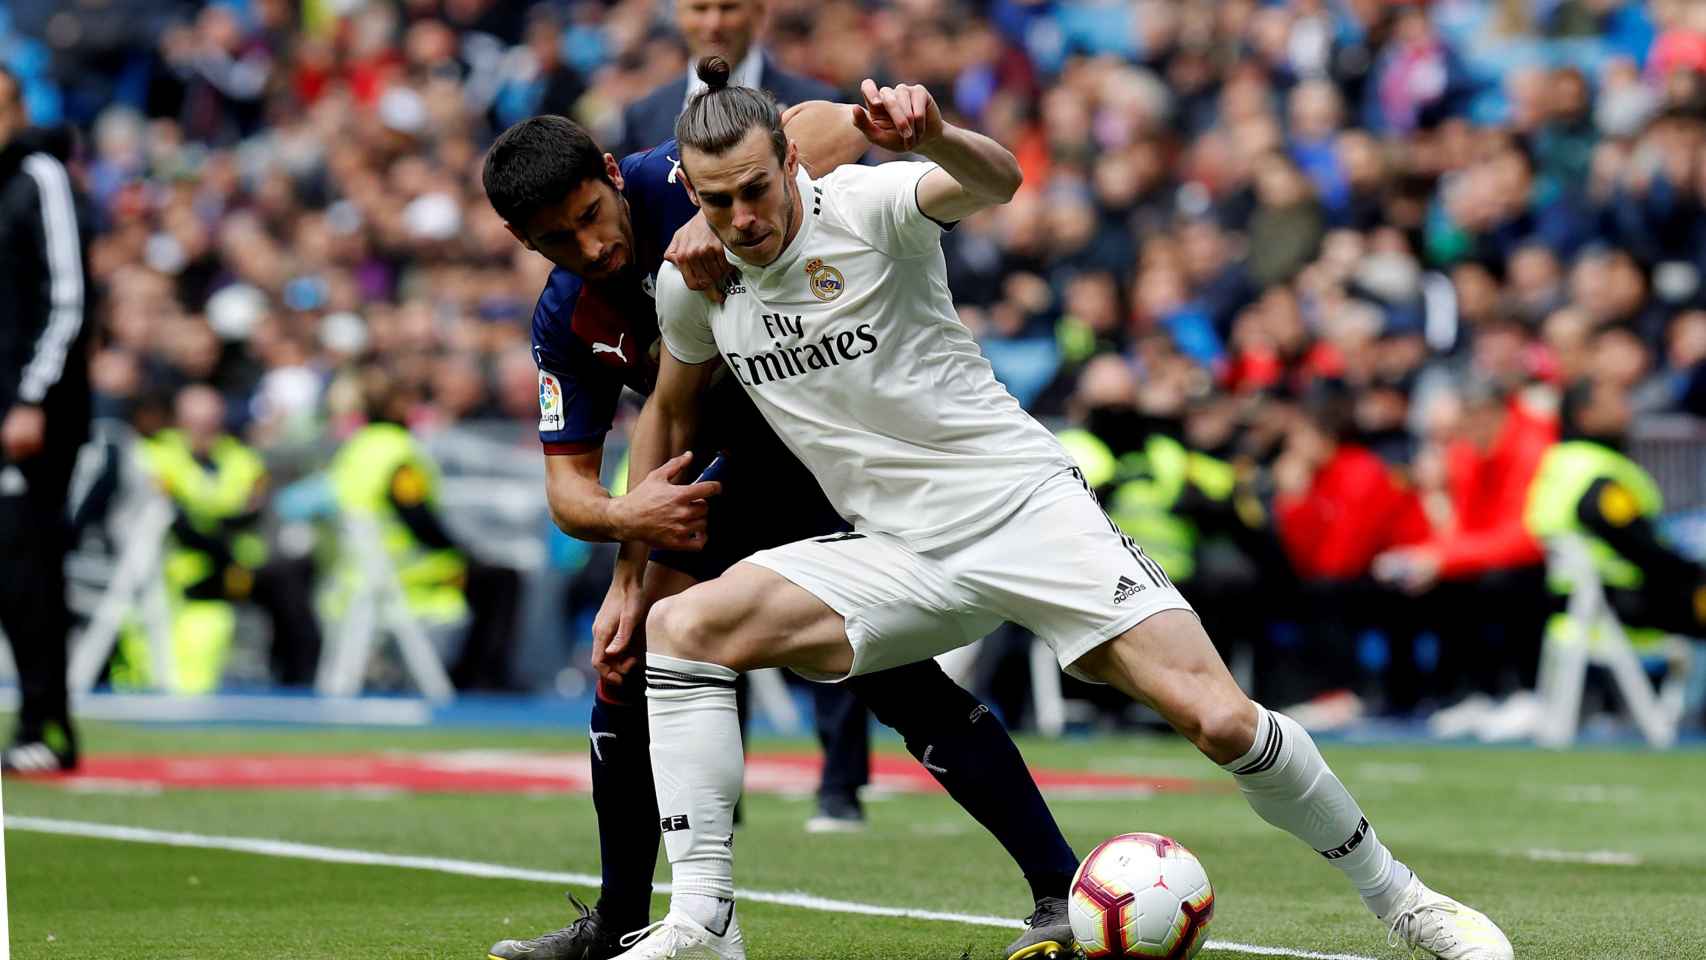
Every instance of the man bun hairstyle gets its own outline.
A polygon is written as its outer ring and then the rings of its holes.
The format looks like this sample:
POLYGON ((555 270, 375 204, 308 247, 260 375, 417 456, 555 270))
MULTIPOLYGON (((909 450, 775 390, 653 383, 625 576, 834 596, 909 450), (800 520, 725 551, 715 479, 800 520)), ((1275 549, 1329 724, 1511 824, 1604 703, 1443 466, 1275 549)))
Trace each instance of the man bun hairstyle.
POLYGON ((486 155, 482 173, 483 187, 494 210, 511 225, 524 226, 540 209, 560 202, 588 179, 608 180, 601 148, 581 125, 562 116, 544 115, 517 122, 498 137, 486 155))
POLYGON ((678 145, 715 156, 725 153, 743 140, 751 129, 756 128, 767 132, 778 163, 786 162, 787 138, 782 129, 781 112, 774 98, 764 91, 730 83, 732 68, 723 57, 708 56, 698 60, 695 73, 707 86, 693 97, 677 121, 675 131, 678 145))
POLYGON ((727 87, 733 71, 729 63, 723 57, 713 55, 702 58, 696 66, 696 72, 699 78, 712 90, 719 90, 727 87))

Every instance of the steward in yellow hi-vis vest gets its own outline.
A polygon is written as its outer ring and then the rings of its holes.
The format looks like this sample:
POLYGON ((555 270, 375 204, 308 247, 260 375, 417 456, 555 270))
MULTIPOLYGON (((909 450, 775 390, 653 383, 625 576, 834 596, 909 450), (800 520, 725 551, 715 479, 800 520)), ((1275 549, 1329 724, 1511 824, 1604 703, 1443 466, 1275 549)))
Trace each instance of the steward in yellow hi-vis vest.
POLYGON ((438 470, 408 429, 395 422, 376 421, 354 433, 336 453, 328 471, 340 511, 372 522, 382 547, 393 564, 412 613, 424 620, 441 623, 459 620, 468 613, 464 593, 468 563, 449 537, 437 516, 438 470))
MULTIPOLYGON (((1540 541, 1571 533, 1584 539, 1610 600, 1635 644, 1649 643, 1669 633, 1706 637, 1706 568, 1685 557, 1663 541, 1652 523, 1663 510, 1662 496, 1653 477, 1619 450, 1631 415, 1626 397, 1621 387, 1604 383, 1577 387, 1568 393, 1563 412, 1563 441, 1546 451, 1532 484, 1525 511, 1525 524, 1540 541)), ((1547 627, 1552 636, 1574 629, 1572 623, 1560 612, 1547 627)), ((1560 594, 1568 590, 1568 584, 1553 581, 1552 588, 1560 594)))
MULTIPOLYGON (((514 685, 508 673, 521 589, 520 574, 514 569, 480 561, 459 547, 443 524, 439 508, 440 470, 426 450, 404 424, 419 399, 417 390, 381 369, 369 368, 361 374, 361 392, 368 423, 349 437, 335 454, 326 472, 339 510, 348 518, 369 525, 395 572, 411 613, 426 627, 466 626, 455 634, 440 634, 451 680, 458 689, 509 689, 514 685)), ((340 560, 339 584, 344 600, 365 583, 360 560, 348 543, 340 560)), ((329 614, 341 615, 341 603, 334 599, 329 614)))
POLYGON ((1205 537, 1220 533, 1238 534, 1266 527, 1266 514, 1258 499, 1240 484, 1236 468, 1225 460, 1188 448, 1179 438, 1179 421, 1143 416, 1133 411, 1098 410, 1086 427, 1064 430, 1058 438, 1073 457, 1088 484, 1096 490, 1109 517, 1168 573, 1169 578, 1183 586, 1197 575, 1198 551, 1205 537))
POLYGON ((113 684, 122 687, 159 685, 180 693, 204 693, 217 688, 224 671, 236 625, 234 603, 248 600, 267 557, 267 546, 257 527, 266 489, 266 470, 260 455, 236 438, 223 432, 224 404, 217 392, 207 386, 191 386, 181 391, 176 401, 176 426, 139 441, 139 454, 145 471, 175 508, 175 516, 161 559, 168 600, 173 677, 153 678, 146 640, 134 623, 125 629, 113 670, 113 684))

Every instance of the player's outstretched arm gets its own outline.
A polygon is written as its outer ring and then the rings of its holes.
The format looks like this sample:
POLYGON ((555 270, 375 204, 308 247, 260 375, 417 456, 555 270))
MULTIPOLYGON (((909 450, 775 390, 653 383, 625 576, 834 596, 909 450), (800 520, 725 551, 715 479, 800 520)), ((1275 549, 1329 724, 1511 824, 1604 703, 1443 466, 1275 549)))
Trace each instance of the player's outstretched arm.
POLYGON ((1009 202, 1022 183, 1022 173, 1014 154, 987 136, 945 122, 933 97, 922 85, 903 84, 897 87, 880 87, 869 78, 860 86, 864 104, 854 108, 854 123, 869 142, 894 152, 916 152, 939 165, 919 182, 917 192, 918 207, 929 217, 943 223, 955 222, 983 209, 1009 202))
POLYGON ((853 121, 854 105, 812 99, 790 106, 781 115, 784 132, 798 147, 800 161, 813 178, 819 178, 839 166, 858 162, 869 148, 869 143, 853 121))

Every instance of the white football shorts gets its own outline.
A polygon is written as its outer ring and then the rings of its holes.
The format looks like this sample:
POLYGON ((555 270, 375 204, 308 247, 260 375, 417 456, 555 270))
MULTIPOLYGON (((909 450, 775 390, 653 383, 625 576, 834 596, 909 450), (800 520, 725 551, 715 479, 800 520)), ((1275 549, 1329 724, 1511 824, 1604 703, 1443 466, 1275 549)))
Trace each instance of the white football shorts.
MULTIPOLYGON (((1003 522, 967 541, 921 552, 896 537, 878 532, 844 533, 798 541, 753 554, 745 561, 770 569, 814 595, 844 617, 854 656, 851 677, 931 658, 980 639, 1007 620, 1021 625, 1051 645, 1063 670, 1087 653, 1159 611, 1192 609, 1162 569, 1108 519, 1079 473, 1071 469, 1048 479, 1003 522)), ((814 676, 818 680, 838 680, 842 677, 814 676)))

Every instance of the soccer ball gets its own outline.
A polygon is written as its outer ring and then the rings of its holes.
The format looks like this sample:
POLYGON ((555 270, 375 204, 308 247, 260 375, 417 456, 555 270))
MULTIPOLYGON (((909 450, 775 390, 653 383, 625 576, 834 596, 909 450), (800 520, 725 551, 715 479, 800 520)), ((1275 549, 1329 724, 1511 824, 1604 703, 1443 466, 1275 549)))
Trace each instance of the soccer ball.
POLYGON ((1189 960, 1201 950, 1214 909, 1214 893, 1203 866, 1191 852, 1170 838, 1152 833, 1129 833, 1105 841, 1085 858, 1073 878, 1068 912, 1073 933, 1085 957, 1092 959, 1157 958, 1161 960, 1189 960))

